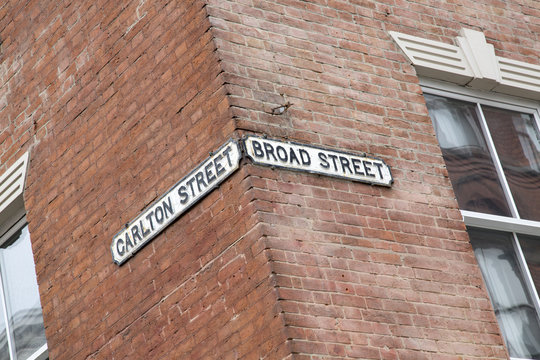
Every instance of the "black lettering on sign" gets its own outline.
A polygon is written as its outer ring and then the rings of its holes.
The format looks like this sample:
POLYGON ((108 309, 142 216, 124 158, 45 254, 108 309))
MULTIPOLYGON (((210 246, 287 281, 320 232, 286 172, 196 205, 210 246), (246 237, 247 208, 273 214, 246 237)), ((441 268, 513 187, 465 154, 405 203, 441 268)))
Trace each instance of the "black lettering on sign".
POLYGON ((288 158, 286 150, 281 146, 277 146, 276 148, 276 152, 279 159, 280 160, 283 162, 288 162, 288 158))
POLYGON ((373 163, 369 161, 364 160, 363 163, 366 175, 371 177, 375 177, 376 176, 372 173, 371 172, 372 169, 370 165, 373 165, 373 163))
POLYGON ((304 165, 309 166, 311 163, 311 158, 309 154, 306 150, 302 149, 299 150, 299 151, 303 166, 304 165))
POLYGON ((168 220, 169 216, 169 212, 171 216, 174 212, 170 196, 167 197, 168 203, 167 201, 163 201, 162 204, 163 208, 165 211, 165 216, 168 220))
POLYGON ((270 143, 264 142, 264 148, 266 152, 266 156, 267 160, 270 160, 270 156, 271 154, 275 161, 279 161, 278 160, 274 154, 274 149, 273 147, 270 143))
POLYGON ((134 245, 131 240, 129 236, 129 234, 126 230, 125 237, 125 243, 126 245, 125 250, 128 251, 129 251, 129 247, 134 247, 134 245))
POLYGON ((132 238, 133 236, 133 241, 135 245, 137 244, 137 240, 142 241, 142 237, 140 236, 138 227, 139 226, 135 225, 131 228, 132 238))
POLYGON ((364 177, 365 173, 361 170, 362 161, 358 159, 354 158, 352 158, 351 161, 353 165, 354 173, 357 175, 363 175, 364 177))
POLYGON ((229 145, 223 152, 226 156, 228 161, 229 166, 232 167, 233 165, 232 166, 232 162, 229 152, 230 154, 231 149, 229 145))
POLYGON ((146 216, 145 218, 149 221, 152 232, 154 230, 154 226, 153 224, 152 217, 154 213, 153 211, 150 211, 146 216))
POLYGON ((257 141, 253 140, 252 142, 253 146, 254 155, 259 158, 260 158, 264 157, 264 153, 261 144, 257 141))
POLYGON ((118 239, 116 246, 117 253, 121 256, 123 256, 125 253, 125 249, 124 240, 120 238, 121 239, 118 239))
POLYGON ((150 230, 144 227, 143 222, 142 224, 142 220, 140 220, 139 223, 139 227, 141 228, 142 234, 143 237, 147 237, 150 233, 150 230))
POLYGON ((221 163, 222 158, 223 158, 221 154, 220 154, 218 155, 217 155, 213 162, 214 162, 214 166, 216 170, 216 175, 219 176, 225 172, 225 170, 222 164, 221 163))
POLYGON ((345 174, 345 169, 347 169, 352 175, 352 172, 349 166, 349 161, 346 157, 340 156, 339 157, 340 162, 342 169, 342 170, 345 174))
POLYGON ((335 171, 339 170, 337 169, 337 165, 336 161, 338 157, 338 156, 332 154, 328 154, 328 156, 331 160, 332 159, 333 164, 334 168, 334 172, 335 171))
POLYGON ((192 178, 187 181, 187 183, 190 187, 192 196, 194 197, 195 195, 193 185, 194 180, 195 182, 195 178, 192 177, 192 178))
POLYGON ((164 213, 162 208, 160 207, 162 206, 157 206, 155 210, 155 218, 158 223, 158 224, 162 224, 164 220, 164 213))
POLYGON ((180 197, 180 202, 182 205, 187 203, 187 202, 189 199, 189 194, 185 191, 187 190, 185 186, 184 187, 183 185, 178 188, 178 194, 180 197))
POLYGON ((207 187, 207 185, 204 180, 203 175, 204 174, 200 171, 198 172, 197 172, 195 176, 197 184, 197 185, 199 192, 202 192, 201 185, 201 184, 205 187, 207 187))
POLYGON ((330 165, 327 159, 326 154, 322 153, 324 152, 319 152, 318 154, 320 161, 321 159, 320 165, 322 168, 327 169, 331 166, 330 165))
POLYGON ((382 168, 382 164, 380 163, 373 163, 373 166, 374 164, 377 168, 379 175, 381 179, 383 178, 383 174, 381 168, 382 168))
POLYGON ((204 168, 207 181, 208 184, 211 184, 215 179, 216 181, 216 177, 213 173, 211 169, 213 165, 213 162, 209 162, 204 168))
POLYGON ((296 162, 299 166, 300 164, 300 162, 298 158, 295 153, 294 149, 291 146, 290 151, 289 157, 290 159, 290 163, 296 162))

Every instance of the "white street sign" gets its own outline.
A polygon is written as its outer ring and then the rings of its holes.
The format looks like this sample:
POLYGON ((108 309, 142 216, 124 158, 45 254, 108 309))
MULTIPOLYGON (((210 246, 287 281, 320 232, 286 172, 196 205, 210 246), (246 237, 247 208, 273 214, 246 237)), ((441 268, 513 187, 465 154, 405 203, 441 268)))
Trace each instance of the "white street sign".
POLYGON ((119 265, 123 263, 192 206, 208 194, 234 172, 238 167, 242 155, 238 143, 234 140, 230 140, 217 151, 199 165, 133 220, 114 236, 111 246, 113 261, 119 265))
POLYGON ((386 163, 381 159, 323 148, 314 146, 269 139, 253 136, 248 136, 244 141, 244 146, 248 157, 256 164, 279 167, 288 169, 313 173, 377 185, 390 187, 393 181, 390 169, 386 163))

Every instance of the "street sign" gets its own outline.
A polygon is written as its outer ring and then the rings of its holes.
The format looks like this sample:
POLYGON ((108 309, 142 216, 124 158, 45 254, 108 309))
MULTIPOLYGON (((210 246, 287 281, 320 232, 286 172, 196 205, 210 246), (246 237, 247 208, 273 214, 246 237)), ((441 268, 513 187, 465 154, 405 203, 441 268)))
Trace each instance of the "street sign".
POLYGON ((113 237, 111 248, 112 255, 114 262, 120 265, 146 244, 192 206, 207 195, 233 173, 238 167, 242 155, 238 143, 231 139, 171 188, 167 192, 129 223, 113 237))
POLYGON ((256 164, 313 173, 376 185, 390 187, 393 181, 390 169, 384 161, 377 158, 315 146, 275 140, 253 136, 247 136, 244 140, 244 145, 247 156, 256 164))

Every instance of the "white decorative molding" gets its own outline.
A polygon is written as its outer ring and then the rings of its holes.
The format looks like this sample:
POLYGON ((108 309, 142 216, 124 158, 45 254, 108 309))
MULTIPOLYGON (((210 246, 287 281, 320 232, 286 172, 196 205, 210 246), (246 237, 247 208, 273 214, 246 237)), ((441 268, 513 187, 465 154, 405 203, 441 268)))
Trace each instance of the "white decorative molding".
POLYGON ((493 90, 504 93, 510 93, 513 89, 513 94, 524 97, 529 97, 538 100, 540 99, 540 66, 527 63, 499 57, 498 59, 498 63, 501 74, 501 82, 493 90))
POLYGON ((25 214, 23 195, 24 191, 26 175, 29 161, 29 152, 26 152, 0 176, 0 235, 6 231, 25 214))
POLYGON ((491 90, 501 79, 500 73, 493 45, 487 43, 484 34, 480 32, 468 29, 461 29, 460 33, 462 36, 456 38, 457 43, 462 50, 468 63, 471 67, 474 77, 467 85, 477 89, 491 90))
POLYGON ((22 195, 24 189, 25 179, 29 155, 29 153, 27 152, 22 156, 11 166, 8 169, 5 173, 0 176, 0 212, 4 211, 6 207, 18 197, 22 195))
POLYGON ((465 59, 462 49, 456 46, 452 45, 425 39, 397 32, 390 32, 391 35, 410 61, 416 68, 419 75, 430 77, 453 82, 463 85, 467 84, 473 77, 473 73, 469 65, 465 59))
POLYGON ((420 76, 441 80, 482 90, 487 90, 536 100, 540 100, 540 66, 496 56, 493 45, 487 43, 483 32, 463 28, 456 40, 457 46, 396 32, 389 33, 405 54, 420 76))

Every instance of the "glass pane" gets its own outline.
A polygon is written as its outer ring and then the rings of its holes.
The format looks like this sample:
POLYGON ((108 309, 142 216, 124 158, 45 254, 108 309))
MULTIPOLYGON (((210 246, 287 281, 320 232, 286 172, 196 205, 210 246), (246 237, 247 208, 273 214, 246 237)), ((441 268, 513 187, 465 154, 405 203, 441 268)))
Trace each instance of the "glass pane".
POLYGON ((539 135, 532 115, 486 106, 482 108, 496 149, 502 165, 515 202, 521 218, 540 221, 540 144, 539 135))
MULTIPOLYGON (((0 360, 9 360, 10 358, 8 341, 6 327, 6 323, 3 308, 2 299, 0 299, 0 360)), ((1 292, 0 296, 2 296, 1 292)))
POLYGON ((518 237, 527 265, 537 291, 540 295, 540 237, 538 237, 520 234, 518 237))
POLYGON ((526 288, 513 245, 513 234, 483 229, 468 228, 470 239, 493 305, 501 330, 511 357, 531 359, 540 359, 540 329, 538 316, 530 295, 526 288))
POLYGON ((428 109, 436 131, 437 136, 460 209, 505 216, 511 216, 511 214, 488 149, 481 130, 477 109, 475 104, 447 98, 426 94, 425 97, 428 109))
POLYGON ((24 227, 7 242, 0 251, 2 262, 2 279, 6 295, 10 326, 12 327, 17 355, 18 359, 25 359, 46 343, 45 335, 37 282, 28 228, 24 227))

